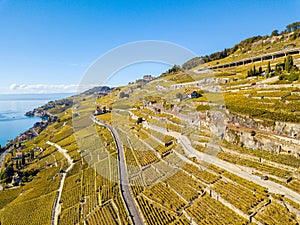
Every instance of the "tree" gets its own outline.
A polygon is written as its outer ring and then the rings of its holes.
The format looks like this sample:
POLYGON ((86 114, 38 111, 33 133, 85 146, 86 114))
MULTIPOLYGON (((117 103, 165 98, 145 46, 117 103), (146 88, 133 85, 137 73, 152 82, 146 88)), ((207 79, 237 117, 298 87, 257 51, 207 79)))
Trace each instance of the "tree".
POLYGON ((124 92, 120 92, 119 94, 119 98, 124 98, 125 97, 125 93, 124 92))
POLYGON ((261 74, 263 73, 262 67, 260 65, 258 73, 261 74))
POLYGON ((180 99, 180 102, 183 98, 183 97, 182 93, 177 93, 176 96, 177 99, 180 99))
POLYGON ((279 32, 278 34, 278 30, 273 30, 271 34, 271 36, 278 36, 279 32))
POLYGON ((288 55, 285 60, 285 69, 288 73, 291 72, 291 71, 293 67, 293 60, 292 56, 288 55))
POLYGON ((175 65, 170 69, 169 69, 167 73, 169 74, 173 74, 183 70, 181 68, 179 65, 175 65))
POLYGON ((271 67, 270 62, 269 60, 267 67, 267 70, 266 71, 268 75, 271 71, 271 67))
POLYGON ((141 124, 143 122, 143 118, 141 117, 138 118, 136 123, 139 124, 141 124))
POLYGON ((300 29, 300 22, 295 22, 293 23, 292 23, 286 26, 286 31, 288 32, 292 32, 293 30, 293 32, 299 29, 300 29))
POLYGON ((34 158, 34 150, 31 150, 30 155, 32 161, 34 158))
POLYGON ((25 165, 26 160, 25 162, 25 156, 23 154, 21 161, 23 166, 24 165, 25 165))
MULTIPOLYGON (((119 95, 120 100, 122 98, 127 98, 125 97, 129 98, 129 94, 123 93, 125 92, 120 92, 119 95)), ((138 86, 137 87, 138 89, 138 86)))
POLYGON ((251 68, 248 72, 247 77, 250 77, 254 75, 253 72, 253 70, 251 68))
POLYGON ((4 179, 8 179, 14 175, 14 170, 12 165, 11 164, 7 166, 4 172, 3 177, 4 179))

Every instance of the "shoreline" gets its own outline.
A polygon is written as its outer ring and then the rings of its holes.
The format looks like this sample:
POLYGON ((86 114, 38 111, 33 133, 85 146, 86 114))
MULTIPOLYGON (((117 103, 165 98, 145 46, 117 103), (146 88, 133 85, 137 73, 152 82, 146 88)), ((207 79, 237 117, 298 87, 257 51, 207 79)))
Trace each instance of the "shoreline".
MULTIPOLYGON (((26 142, 31 140, 38 136, 42 131, 46 129, 49 125, 59 121, 59 117, 47 112, 47 110, 58 107, 73 107, 73 101, 69 98, 73 96, 71 96, 57 100, 48 100, 48 102, 43 105, 36 108, 29 112, 25 112, 24 116, 28 118, 39 118, 39 121, 31 124, 29 128, 11 140, 7 142, 5 146, 1 146, 0 151, 0 170, 2 170, 5 159, 10 152, 15 150, 23 152, 22 150, 15 148, 16 144, 26 142)), ((1 183, 0 185, 0 191, 6 189, 1 183)))
MULTIPOLYGON (((46 111, 52 107, 49 107, 49 102, 55 106, 55 102, 63 100, 73 96, 75 94, 73 93, 55 93, 51 94, 0 94, 0 101, 22 101, 20 102, 27 101, 44 101, 44 103, 41 102, 36 105, 35 108, 31 109, 29 108, 30 111, 24 110, 22 113, 23 117, 21 118, 13 118, 6 120, 0 121, 6 123, 19 121, 23 121, 27 120, 31 118, 41 118, 38 120, 36 120, 31 123, 27 126, 19 133, 11 137, 10 139, 5 140, 4 139, 2 144, 0 144, 1 148, 6 148, 7 144, 8 146, 10 142, 13 142, 20 136, 34 128, 35 124, 43 122, 45 120, 49 119, 49 115, 50 116, 53 116, 47 114, 46 111), (6 99, 7 96, 13 97, 10 99, 6 99), (38 112, 38 109, 42 109, 43 112, 38 112), (36 112, 31 115, 30 112, 36 112), (46 113, 48 117, 44 117, 46 113), (4 100, 2 97, 5 96, 4 100)), ((1 155, 1 150, 0 153, 1 155)))

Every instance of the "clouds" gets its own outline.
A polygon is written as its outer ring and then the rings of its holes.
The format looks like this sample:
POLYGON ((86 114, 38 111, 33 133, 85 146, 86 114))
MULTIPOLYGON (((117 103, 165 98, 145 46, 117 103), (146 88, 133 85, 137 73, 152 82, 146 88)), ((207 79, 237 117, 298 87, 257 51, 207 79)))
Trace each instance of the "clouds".
MULTIPOLYGON (((37 84, 33 85, 21 84, 11 84, 9 88, 11 92, 16 93, 41 93, 39 94, 46 93, 74 93, 78 91, 79 87, 79 85, 73 84, 68 85, 60 84, 37 84)), ((79 89, 82 90, 82 88, 79 89)))

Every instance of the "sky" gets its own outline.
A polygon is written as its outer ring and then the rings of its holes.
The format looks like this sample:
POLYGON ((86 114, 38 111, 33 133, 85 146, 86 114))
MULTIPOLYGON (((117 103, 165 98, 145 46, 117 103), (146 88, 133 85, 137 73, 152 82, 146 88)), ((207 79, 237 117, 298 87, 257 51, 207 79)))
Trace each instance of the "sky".
MULTIPOLYGON (((127 43, 145 40, 160 40, 174 43, 189 49, 198 55, 205 55, 230 47, 244 39, 256 35, 263 35, 270 34, 274 29, 283 30, 287 24, 300 20, 300 0, 253 0, 249 1, 223 0, 188 0, 103 0, 99 1, 87 0, 38 0, 0 0, 0 93, 37 93, 60 92, 73 92, 81 81, 89 67, 95 60, 110 50, 127 43)), ((107 84, 114 85, 121 85, 147 74, 159 75, 171 65, 147 63, 143 66, 139 65, 126 68, 116 74, 107 84)))

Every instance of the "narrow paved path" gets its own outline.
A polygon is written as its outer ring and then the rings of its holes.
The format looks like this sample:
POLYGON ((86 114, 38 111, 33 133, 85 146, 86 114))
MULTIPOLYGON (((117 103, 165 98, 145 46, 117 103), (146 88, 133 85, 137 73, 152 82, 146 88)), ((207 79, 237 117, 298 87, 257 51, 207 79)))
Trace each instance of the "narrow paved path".
POLYGON ((69 164, 69 166, 66 171, 62 173, 62 177, 60 181, 60 183, 55 200, 53 207, 52 213, 51 224, 52 225, 57 225, 58 223, 58 217, 61 211, 61 205, 59 204, 61 197, 65 180, 66 178, 67 173, 71 170, 74 165, 73 161, 65 149, 61 148, 62 147, 58 145, 49 141, 47 141, 46 144, 50 145, 58 149, 59 152, 62 153, 67 160, 69 164))
POLYGON ((144 223, 134 200, 134 198, 130 189, 129 182, 126 165, 125 155, 124 150, 117 132, 114 127, 108 124, 102 122, 93 116, 89 117, 97 124, 103 126, 104 126, 109 129, 115 141, 118 151, 118 160, 120 179, 120 189, 128 211, 132 221, 134 225, 143 225, 144 223))
POLYGON ((217 166, 226 170, 238 176, 253 182, 264 187, 268 188, 270 192, 277 194, 284 194, 288 198, 294 201, 300 205, 300 194, 284 186, 269 180, 263 180, 259 177, 253 174, 246 172, 249 168, 241 166, 238 166, 234 164, 224 161, 220 159, 215 156, 210 155, 200 152, 193 148, 188 138, 185 136, 173 131, 168 131, 164 128, 153 125, 150 125, 144 122, 143 125, 148 128, 157 131, 161 133, 170 135, 176 138, 181 143, 186 154, 190 157, 197 157, 198 160, 204 161, 217 166))

